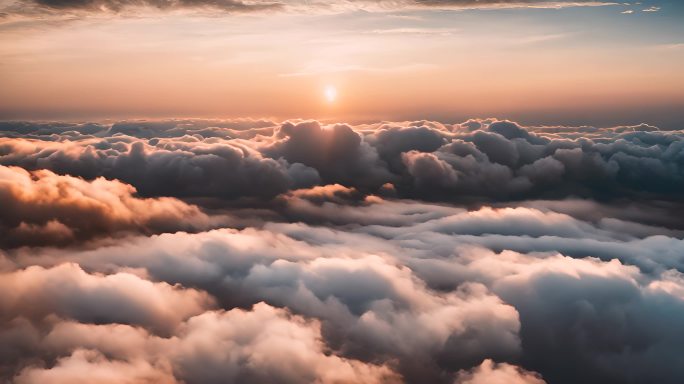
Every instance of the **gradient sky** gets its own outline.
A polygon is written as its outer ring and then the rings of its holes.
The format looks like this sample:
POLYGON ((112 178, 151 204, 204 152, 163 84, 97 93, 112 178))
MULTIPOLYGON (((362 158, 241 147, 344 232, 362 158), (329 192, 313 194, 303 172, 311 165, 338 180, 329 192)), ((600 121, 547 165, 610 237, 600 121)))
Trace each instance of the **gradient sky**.
POLYGON ((529 2, 516 7, 506 4, 471 4, 467 1, 406 2, 330 2, 328 7, 288 1, 285 6, 260 8, 241 3, 248 10, 209 6, 201 2, 153 3, 132 9, 125 1, 88 1, 73 3, 62 1, 2 1, 0 24, 0 119, 86 119, 188 117, 268 117, 282 119, 298 117, 352 121, 376 120, 431 119, 454 122, 473 117, 495 117, 515 119, 528 124, 607 125, 647 123, 675 129, 684 119, 684 5, 666 1, 569 6, 568 2, 529 2), (330 103, 324 96, 326 87, 336 87, 337 99, 330 103))

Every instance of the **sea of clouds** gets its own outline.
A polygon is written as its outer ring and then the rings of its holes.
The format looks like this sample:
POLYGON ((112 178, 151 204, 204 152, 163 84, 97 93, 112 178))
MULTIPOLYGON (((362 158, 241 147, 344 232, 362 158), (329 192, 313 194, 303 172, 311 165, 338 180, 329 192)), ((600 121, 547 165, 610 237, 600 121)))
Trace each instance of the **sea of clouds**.
POLYGON ((0 381, 18 383, 398 383, 496 384, 585 383, 681 383, 684 367, 684 131, 665 131, 646 125, 605 128, 583 127, 524 127, 513 122, 482 119, 452 125, 426 121, 353 125, 300 121, 242 120, 125 121, 111 124, 10 122, 0 124, 0 381))

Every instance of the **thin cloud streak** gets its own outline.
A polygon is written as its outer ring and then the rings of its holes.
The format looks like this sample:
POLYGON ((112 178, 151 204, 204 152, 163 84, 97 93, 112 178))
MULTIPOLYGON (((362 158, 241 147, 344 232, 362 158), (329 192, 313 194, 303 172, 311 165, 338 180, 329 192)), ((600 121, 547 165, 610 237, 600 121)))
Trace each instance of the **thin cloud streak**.
MULTIPOLYGON (((410 0, 388 1, 381 0, 337 1, 327 2, 290 0, 292 1, 276 1, 202 0, 182 1, 153 0, 138 2, 123 0, 94 0, 82 1, 60 0, 20 0, 17 4, 6 7, 8 13, 40 13, 47 14, 64 12, 69 13, 79 12, 83 17, 89 13, 114 13, 150 9, 167 10, 190 9, 211 9, 228 13, 256 13, 267 12, 318 13, 329 14, 359 11, 376 12, 394 12, 424 10, 466 10, 489 9, 559 9, 573 7, 597 7, 621 5, 622 3, 594 1, 514 1, 496 0, 484 1, 462 0, 442 0, 432 1, 410 0)), ((644 12, 657 11, 659 7, 644 8, 644 12)))

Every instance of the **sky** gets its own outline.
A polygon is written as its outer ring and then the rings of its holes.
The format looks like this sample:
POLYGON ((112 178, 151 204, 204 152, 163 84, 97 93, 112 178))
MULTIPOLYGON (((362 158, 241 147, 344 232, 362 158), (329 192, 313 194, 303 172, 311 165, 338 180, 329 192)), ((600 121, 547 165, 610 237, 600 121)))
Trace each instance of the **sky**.
POLYGON ((566 2, 362 1, 247 3, 196 1, 54 1, 36 2, 3 0, 4 15, 0 20, 0 119, 98 119, 195 117, 210 118, 260 117, 280 119, 309 118, 356 122, 387 120, 434 119, 453 123, 476 117, 508 118, 529 124, 610 125, 648 123, 673 129, 682 121, 684 102, 684 28, 681 23, 684 7, 678 2, 650 1, 639 3, 566 2), (337 89, 337 99, 330 103, 323 95, 327 86, 337 89))

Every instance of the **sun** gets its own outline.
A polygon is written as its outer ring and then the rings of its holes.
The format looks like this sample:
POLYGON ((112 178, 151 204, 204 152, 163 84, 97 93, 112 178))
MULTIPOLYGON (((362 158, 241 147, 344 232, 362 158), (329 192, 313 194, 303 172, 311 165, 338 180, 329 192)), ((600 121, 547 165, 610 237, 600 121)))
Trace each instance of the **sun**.
POLYGON ((325 87, 324 91, 324 95, 327 102, 331 103, 335 101, 337 96, 337 91, 335 87, 331 85, 329 85, 325 87))

